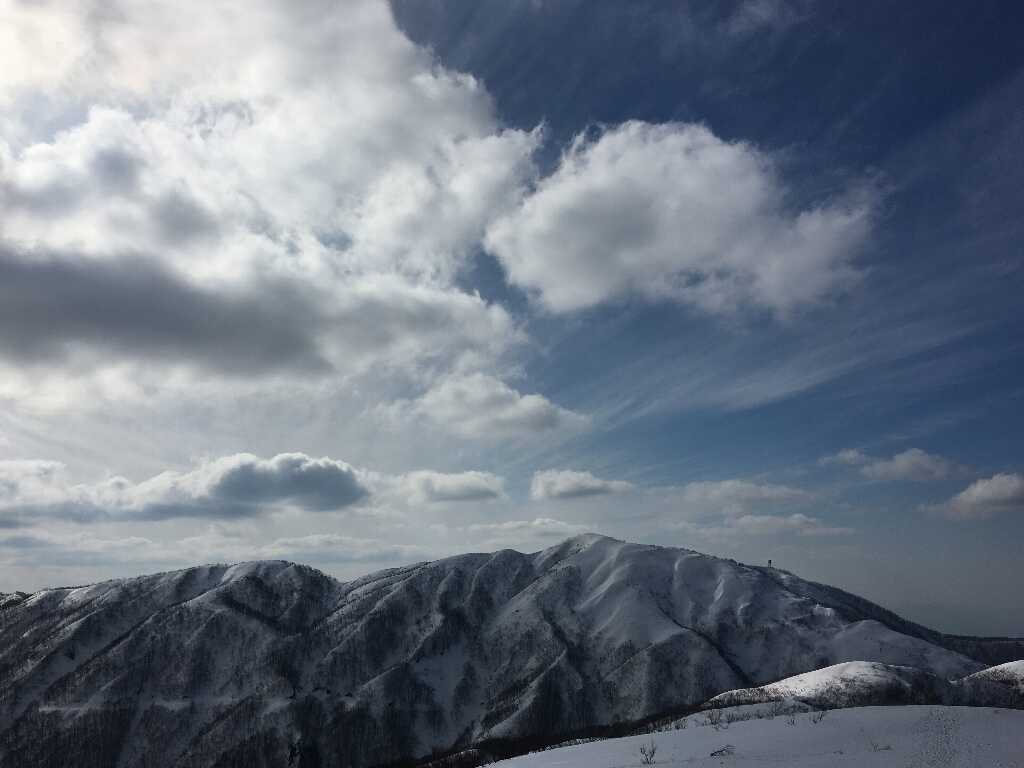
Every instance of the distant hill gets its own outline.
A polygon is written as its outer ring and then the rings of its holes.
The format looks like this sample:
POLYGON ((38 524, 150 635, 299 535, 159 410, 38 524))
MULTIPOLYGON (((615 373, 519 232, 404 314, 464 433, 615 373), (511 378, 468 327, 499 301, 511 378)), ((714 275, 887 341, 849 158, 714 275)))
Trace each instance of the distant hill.
POLYGON ((846 662, 784 679, 767 685, 727 692, 714 697, 705 704, 705 708, 742 706, 774 702, 797 704, 811 708, 826 709, 860 706, 904 704, 935 704, 1024 708, 1024 662, 1019 661, 993 667, 957 680, 948 680, 923 670, 874 662, 846 662))

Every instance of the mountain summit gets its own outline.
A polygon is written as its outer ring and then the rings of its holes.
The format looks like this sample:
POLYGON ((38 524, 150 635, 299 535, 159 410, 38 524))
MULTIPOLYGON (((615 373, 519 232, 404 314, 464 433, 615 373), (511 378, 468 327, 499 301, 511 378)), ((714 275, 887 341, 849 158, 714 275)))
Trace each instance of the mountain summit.
POLYGON ((211 566, 0 598, 0 764, 17 754, 22 763, 41 766, 262 765, 373 766, 498 738, 564 735, 589 726, 639 720, 702 702, 724 691, 754 686, 846 661, 858 660, 916 667, 943 678, 960 678, 1022 653, 1022 642, 947 637, 902 620, 867 600, 775 570, 749 566, 683 549, 636 545, 588 533, 536 553, 468 554, 376 573, 344 583, 306 566, 276 561, 211 566))

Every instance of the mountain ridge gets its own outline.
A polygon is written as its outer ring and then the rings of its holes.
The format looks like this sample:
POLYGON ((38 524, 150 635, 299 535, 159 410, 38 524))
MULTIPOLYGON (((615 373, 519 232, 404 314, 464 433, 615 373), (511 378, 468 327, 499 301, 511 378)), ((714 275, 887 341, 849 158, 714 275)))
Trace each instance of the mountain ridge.
POLYGON ((765 685, 721 693, 705 703, 703 708, 749 707, 772 703, 784 704, 790 710, 804 708, 830 709, 870 706, 906 705, 939 705, 1024 708, 1024 660, 991 667, 958 679, 948 680, 913 667, 889 665, 874 662, 852 661, 838 664, 787 678, 765 685))
MULTIPOLYGON (((657 549, 684 551, 758 571, 772 578, 777 575, 783 577, 774 580, 782 587, 789 590, 794 582, 810 586, 831 595, 854 601, 861 607, 865 606, 877 613, 880 622, 903 633, 925 639, 942 638, 952 641, 975 641, 999 643, 1018 643, 1024 648, 1024 637, 992 635, 966 635, 942 632, 904 618, 890 609, 834 586, 801 578, 786 569, 745 563, 733 559, 709 555, 689 548, 649 544, 636 544, 597 533, 587 532, 568 538, 550 548, 524 553, 511 549, 504 549, 493 552, 469 552, 440 559, 444 560, 472 556, 483 556, 509 552, 533 556, 580 541, 603 541, 657 549)), ((229 562, 206 563, 188 567, 126 577, 117 577, 92 583, 46 587, 30 592, 18 590, 6 593, 0 591, 0 610, 40 593, 64 590, 75 590, 122 582, 137 578, 162 576, 185 573, 197 569, 223 568, 227 570, 262 564, 276 564, 306 569, 317 573, 342 585, 359 583, 366 579, 436 563, 440 560, 426 560, 372 572, 348 581, 338 579, 315 567, 298 561, 275 558, 229 562)), ((1002 661, 990 662, 994 664, 1017 660, 1019 656, 1008 656, 1002 661)), ((812 597, 809 593, 794 592, 803 597, 812 597)))
POLYGON ((988 666, 969 655, 894 629, 876 618, 886 609, 787 573, 715 558, 688 549, 638 545, 588 533, 534 553, 472 553, 380 571, 344 583, 308 566, 278 560, 204 566, 78 587, 41 590, 0 608, 0 755, 28 755, 35 765, 58 765, 73 735, 95 746, 91 763, 129 765, 288 764, 368 766, 432 754, 497 738, 517 738, 645 719, 674 708, 698 705, 718 693, 757 685, 844 661, 862 660, 914 666, 945 677, 964 677, 988 666))

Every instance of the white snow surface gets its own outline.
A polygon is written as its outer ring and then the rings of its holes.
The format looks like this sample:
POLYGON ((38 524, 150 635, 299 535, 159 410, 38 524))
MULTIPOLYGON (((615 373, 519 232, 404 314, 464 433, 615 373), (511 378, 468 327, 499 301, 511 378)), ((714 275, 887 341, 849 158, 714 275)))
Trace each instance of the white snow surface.
POLYGON ((684 730, 673 730, 646 735, 604 740, 539 752, 495 763, 500 768, 642 768, 641 746, 656 745, 655 766, 735 766, 745 768, 828 768, 836 766, 870 768, 1024 768, 1024 711, 1000 709, 934 706, 907 706, 903 707, 866 707, 831 711, 818 723, 813 722, 811 713, 797 715, 792 726, 784 717, 736 722, 719 729, 694 723, 684 730), (711 756, 722 749, 730 754, 711 756))

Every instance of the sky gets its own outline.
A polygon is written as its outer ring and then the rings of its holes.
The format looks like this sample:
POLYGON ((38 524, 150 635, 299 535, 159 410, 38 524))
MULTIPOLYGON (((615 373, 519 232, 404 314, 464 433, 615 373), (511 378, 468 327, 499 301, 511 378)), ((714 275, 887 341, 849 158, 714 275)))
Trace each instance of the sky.
POLYGON ((159 0, 0 0, 0 591, 29 590, 217 562, 282 557, 343 577, 467 551, 537 550, 585 530, 776 566, 856 592, 943 632, 1024 636, 1024 436, 1024 46, 1024 12, 1014 3, 775 0, 392 0, 213 0, 194 4, 159 0))

